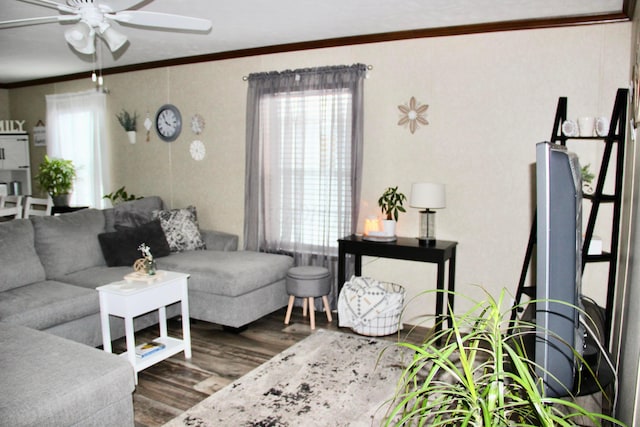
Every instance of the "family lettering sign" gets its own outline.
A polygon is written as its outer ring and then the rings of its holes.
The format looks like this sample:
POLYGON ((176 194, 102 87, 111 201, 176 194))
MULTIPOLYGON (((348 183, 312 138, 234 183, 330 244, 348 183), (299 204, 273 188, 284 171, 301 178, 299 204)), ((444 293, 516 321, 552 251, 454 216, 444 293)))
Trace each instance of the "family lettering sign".
POLYGON ((24 126, 26 120, 0 120, 0 133, 25 133, 24 126))

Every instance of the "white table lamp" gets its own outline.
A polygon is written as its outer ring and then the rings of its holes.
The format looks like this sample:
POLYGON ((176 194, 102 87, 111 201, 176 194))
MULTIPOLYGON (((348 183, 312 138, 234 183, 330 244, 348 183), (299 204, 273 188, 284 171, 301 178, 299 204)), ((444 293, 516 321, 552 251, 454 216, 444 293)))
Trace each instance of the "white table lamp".
POLYGON ((410 206, 416 208, 424 209, 419 212, 419 231, 418 240, 421 245, 425 245, 434 244, 436 240, 435 233, 435 213, 434 209, 444 208, 446 206, 445 189, 445 185, 438 183, 413 183, 411 191, 410 206))

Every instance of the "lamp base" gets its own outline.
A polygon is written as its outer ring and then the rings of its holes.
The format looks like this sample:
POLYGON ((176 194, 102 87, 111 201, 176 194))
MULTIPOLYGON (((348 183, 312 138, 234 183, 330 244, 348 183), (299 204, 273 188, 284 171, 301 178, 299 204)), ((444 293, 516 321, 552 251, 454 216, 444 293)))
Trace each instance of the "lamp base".
POLYGON ((426 209, 419 212, 419 234, 418 239, 420 246, 430 246, 435 245, 436 238, 435 237, 435 211, 428 209, 426 209))
POLYGON ((429 246, 435 246, 436 242, 436 240, 435 239, 431 239, 417 238, 420 246, 428 247, 429 246))

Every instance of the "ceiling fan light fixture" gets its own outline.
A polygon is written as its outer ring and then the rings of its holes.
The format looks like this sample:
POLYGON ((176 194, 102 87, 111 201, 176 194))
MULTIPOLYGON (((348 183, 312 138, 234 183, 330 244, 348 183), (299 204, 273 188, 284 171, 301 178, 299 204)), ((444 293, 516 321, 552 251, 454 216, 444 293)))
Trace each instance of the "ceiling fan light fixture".
POLYGON ((90 26, 86 22, 81 21, 69 29, 64 32, 66 41, 77 51, 84 54, 91 54, 95 53, 94 32, 90 26))
POLYGON ((120 33, 114 29, 110 26, 102 27, 101 25, 100 30, 100 35, 105 41, 108 45, 111 52, 115 52, 121 48, 128 40, 126 36, 120 33))

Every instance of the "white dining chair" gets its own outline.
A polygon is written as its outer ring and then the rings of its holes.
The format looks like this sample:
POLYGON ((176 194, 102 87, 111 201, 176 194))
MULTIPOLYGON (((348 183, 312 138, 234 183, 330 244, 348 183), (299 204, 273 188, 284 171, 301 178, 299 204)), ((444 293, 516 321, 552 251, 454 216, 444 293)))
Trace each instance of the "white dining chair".
POLYGON ((23 217, 23 208, 22 204, 23 200, 23 196, 17 196, 13 195, 11 196, 0 196, 0 217, 4 219, 4 220, 23 217))
POLYGON ((24 218, 28 218, 31 216, 47 216, 51 215, 53 204, 51 197, 43 198, 36 198, 29 196, 27 196, 24 203, 24 218))

